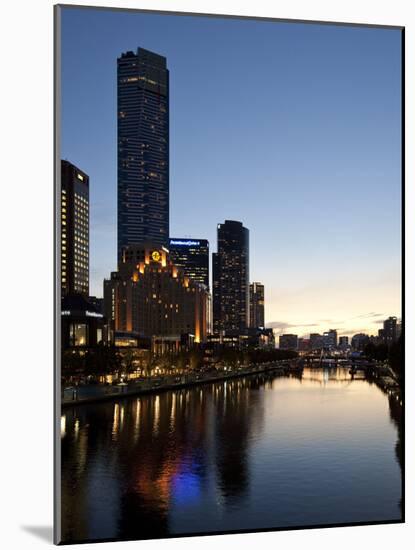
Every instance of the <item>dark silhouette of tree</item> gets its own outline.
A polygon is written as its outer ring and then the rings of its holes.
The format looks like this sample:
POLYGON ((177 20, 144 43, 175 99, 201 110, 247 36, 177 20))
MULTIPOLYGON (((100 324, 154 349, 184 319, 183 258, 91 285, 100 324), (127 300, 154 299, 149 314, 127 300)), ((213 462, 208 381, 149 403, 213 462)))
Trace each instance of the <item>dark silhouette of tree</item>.
POLYGON ((388 346, 387 344, 383 343, 378 344, 370 343, 365 346, 364 351, 364 355, 369 359, 380 361, 385 361, 387 360, 390 366, 396 375, 399 381, 402 382, 403 372, 403 346, 402 337, 400 336, 397 340, 388 346))
POLYGON ((121 357, 116 347, 110 346, 106 346, 101 343, 97 345, 97 347, 87 352, 85 370, 85 375, 97 378, 110 374, 119 374, 122 369, 121 357))
POLYGON ((392 369, 398 378, 399 381, 402 382, 403 374, 403 346, 402 337, 400 336, 396 342, 392 343, 389 349, 388 358, 389 363, 392 369))

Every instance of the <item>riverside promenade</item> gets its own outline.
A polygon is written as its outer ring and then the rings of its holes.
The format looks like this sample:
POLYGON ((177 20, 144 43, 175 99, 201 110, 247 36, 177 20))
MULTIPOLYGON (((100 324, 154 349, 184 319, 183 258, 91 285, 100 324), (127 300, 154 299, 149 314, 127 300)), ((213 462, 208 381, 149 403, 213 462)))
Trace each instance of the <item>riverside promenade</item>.
POLYGON ((89 385, 64 388, 61 400, 62 407, 67 407, 101 401, 157 393, 221 381, 258 374, 271 372, 283 375, 298 370, 287 361, 282 361, 265 363, 236 368, 232 370, 222 370, 215 372, 207 372, 203 373, 195 372, 179 375, 175 374, 149 378, 142 378, 115 385, 89 385))

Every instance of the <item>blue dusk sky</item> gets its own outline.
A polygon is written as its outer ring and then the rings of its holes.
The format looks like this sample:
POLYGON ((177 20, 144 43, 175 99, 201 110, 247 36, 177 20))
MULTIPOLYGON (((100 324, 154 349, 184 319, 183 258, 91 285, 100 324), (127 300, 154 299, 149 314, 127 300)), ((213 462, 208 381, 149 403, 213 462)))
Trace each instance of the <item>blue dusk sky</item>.
POLYGON ((216 251, 216 225, 227 219, 241 220, 250 231, 250 280, 264 282, 266 291, 266 322, 279 332, 292 332, 302 335, 337 327, 339 334, 376 333, 382 320, 390 315, 400 316, 401 274, 401 30, 203 17, 147 14, 126 11, 62 8, 62 155, 90 175, 90 294, 102 296, 103 279, 116 269, 116 199, 117 195, 116 146, 116 61, 122 52, 142 47, 166 56, 170 77, 170 234, 174 237, 207 238, 216 251))

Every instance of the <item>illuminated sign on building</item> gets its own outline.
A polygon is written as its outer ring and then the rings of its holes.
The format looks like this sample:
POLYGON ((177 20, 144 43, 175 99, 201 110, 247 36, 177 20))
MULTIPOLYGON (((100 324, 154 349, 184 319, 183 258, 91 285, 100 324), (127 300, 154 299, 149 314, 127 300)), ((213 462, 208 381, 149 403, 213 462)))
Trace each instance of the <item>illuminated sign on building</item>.
POLYGON ((91 311, 86 310, 85 312, 80 311, 76 311, 62 310, 61 313, 62 316, 82 316, 84 315, 90 317, 103 318, 103 315, 99 313, 91 311))
POLYGON ((183 246, 200 246, 200 241, 188 240, 170 240, 170 244, 172 245, 183 246))
POLYGON ((96 312, 88 311, 88 309, 85 313, 86 316, 93 317, 101 318, 104 316, 101 314, 96 312))

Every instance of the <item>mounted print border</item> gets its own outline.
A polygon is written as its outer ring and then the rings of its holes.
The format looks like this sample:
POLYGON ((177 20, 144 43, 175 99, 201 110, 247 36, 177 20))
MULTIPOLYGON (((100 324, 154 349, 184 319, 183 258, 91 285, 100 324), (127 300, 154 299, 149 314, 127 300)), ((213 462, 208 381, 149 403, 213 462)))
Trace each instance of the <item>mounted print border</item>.
POLYGON ((405 30, 401 27, 143 10, 60 5, 55 6, 55 419, 55 544, 65 544, 395 523, 405 520, 404 219, 404 68, 405 30))

